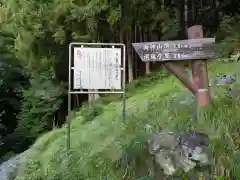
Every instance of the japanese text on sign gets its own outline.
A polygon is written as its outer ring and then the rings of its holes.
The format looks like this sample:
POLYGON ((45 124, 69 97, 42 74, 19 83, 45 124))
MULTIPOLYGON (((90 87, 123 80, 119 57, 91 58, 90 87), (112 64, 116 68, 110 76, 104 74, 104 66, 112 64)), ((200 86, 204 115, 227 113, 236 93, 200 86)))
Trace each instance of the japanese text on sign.
POLYGON ((172 44, 166 43, 164 44, 148 44, 144 45, 144 48, 142 49, 149 51, 149 50, 152 51, 158 51, 164 49, 171 49, 169 48, 174 49, 178 49, 182 48, 180 49, 186 48, 190 48, 190 46, 186 44, 172 44))
POLYGON ((191 39, 185 40, 167 41, 151 42, 147 42, 133 43, 133 46, 137 53, 143 61, 161 61, 182 60, 204 59, 211 59, 215 57, 214 48, 215 39, 213 38, 206 38, 202 39, 191 39))
POLYGON ((179 59, 183 57, 185 55, 182 53, 167 52, 165 53, 151 53, 149 54, 147 53, 143 55, 143 59, 146 61, 150 60, 150 58, 153 62, 154 60, 169 59, 179 59))
POLYGON ((74 48, 74 89, 121 89, 121 48, 74 48))

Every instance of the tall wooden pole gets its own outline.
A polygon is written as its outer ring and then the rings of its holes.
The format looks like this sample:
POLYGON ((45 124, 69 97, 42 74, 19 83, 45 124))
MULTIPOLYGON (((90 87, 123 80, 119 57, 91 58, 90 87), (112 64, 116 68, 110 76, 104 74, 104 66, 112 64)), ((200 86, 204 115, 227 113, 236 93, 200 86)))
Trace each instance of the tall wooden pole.
MULTIPOLYGON (((194 88, 196 91, 195 96, 196 102, 198 107, 205 107, 211 105, 211 99, 209 89, 209 85, 207 69, 207 60, 194 60, 191 62, 192 76, 192 81, 194 88)), ((186 23, 186 27, 188 39, 200 39, 204 38, 203 31, 203 29, 201 25, 196 25, 197 15, 196 0, 191 0, 191 5, 192 3, 191 10, 192 19, 191 17, 191 23, 190 23, 192 26, 188 28, 188 22, 184 22, 186 23)), ((187 16, 188 9, 187 4, 188 0, 185 0, 185 16, 187 16)), ((185 17, 185 21, 187 19, 188 21, 188 17, 185 17)))
MULTIPOLYGON (((188 73, 185 68, 178 64, 173 62, 167 62, 162 65, 176 76, 176 78, 177 78, 182 82, 184 86, 186 86, 189 90, 191 92, 194 94, 195 94, 195 90, 196 90, 193 86, 191 82, 192 81, 189 81, 188 77, 188 73)), ((185 0, 184 9, 185 13, 184 18, 185 16, 184 22, 185 20, 185 27, 187 27, 187 0, 185 0)), ((162 0, 162 4, 161 8, 163 12, 164 10, 164 0, 162 0)))
MULTIPOLYGON (((191 64, 192 71, 192 75, 193 85, 195 87, 196 91, 195 96, 198 107, 205 107, 211 105, 211 101, 209 89, 209 85, 207 69, 207 60, 193 60, 191 64)), ((200 25, 195 25, 189 28, 188 29, 188 38, 191 39, 199 39, 203 38, 203 33, 202 26, 200 25)))

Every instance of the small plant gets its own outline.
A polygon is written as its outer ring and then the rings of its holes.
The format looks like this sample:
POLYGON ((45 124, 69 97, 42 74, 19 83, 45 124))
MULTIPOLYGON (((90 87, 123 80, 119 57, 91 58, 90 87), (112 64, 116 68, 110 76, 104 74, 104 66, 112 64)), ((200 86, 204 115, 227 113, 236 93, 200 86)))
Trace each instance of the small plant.
POLYGON ((92 121, 95 117, 100 115, 103 111, 103 107, 99 104, 86 104, 82 106, 81 111, 80 111, 82 116, 84 117, 86 123, 87 122, 92 121))
POLYGON ((143 176, 145 177, 141 177, 136 180, 154 180, 152 177, 148 176, 143 176))

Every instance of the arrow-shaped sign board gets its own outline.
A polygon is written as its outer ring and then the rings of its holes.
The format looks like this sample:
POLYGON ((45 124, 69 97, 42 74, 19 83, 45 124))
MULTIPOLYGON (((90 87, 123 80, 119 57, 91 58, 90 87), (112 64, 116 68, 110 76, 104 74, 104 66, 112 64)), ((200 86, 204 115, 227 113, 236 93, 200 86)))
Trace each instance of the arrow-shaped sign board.
POLYGON ((184 60, 205 59, 212 59, 215 57, 214 48, 215 38, 205 38, 203 39, 190 39, 186 40, 170 41, 145 42, 136 43, 132 43, 134 48, 135 49, 137 53, 144 62, 155 61, 169 61, 184 60))

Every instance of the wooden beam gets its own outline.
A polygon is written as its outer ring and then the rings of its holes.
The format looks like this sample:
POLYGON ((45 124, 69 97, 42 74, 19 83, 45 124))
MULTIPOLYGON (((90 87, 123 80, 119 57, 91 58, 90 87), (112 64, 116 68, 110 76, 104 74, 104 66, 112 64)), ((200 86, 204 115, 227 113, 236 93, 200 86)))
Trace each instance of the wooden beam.
MULTIPOLYGON (((205 60, 193 60, 191 63, 192 73, 193 85, 196 90, 196 92, 195 96, 197 104, 199 107, 203 107, 211 105, 211 101, 209 89, 209 85, 207 67, 207 61, 205 60)), ((203 37, 203 33, 202 26, 200 25, 195 25, 191 27, 189 27, 187 32, 188 34, 188 38, 191 39, 202 39, 203 37)))
POLYGON ((194 95, 196 92, 196 90, 194 86, 189 79, 188 74, 188 73, 184 67, 180 65, 175 62, 167 62, 162 65, 166 68, 176 76, 179 80, 180 81, 181 81, 184 86, 186 86, 194 95))

